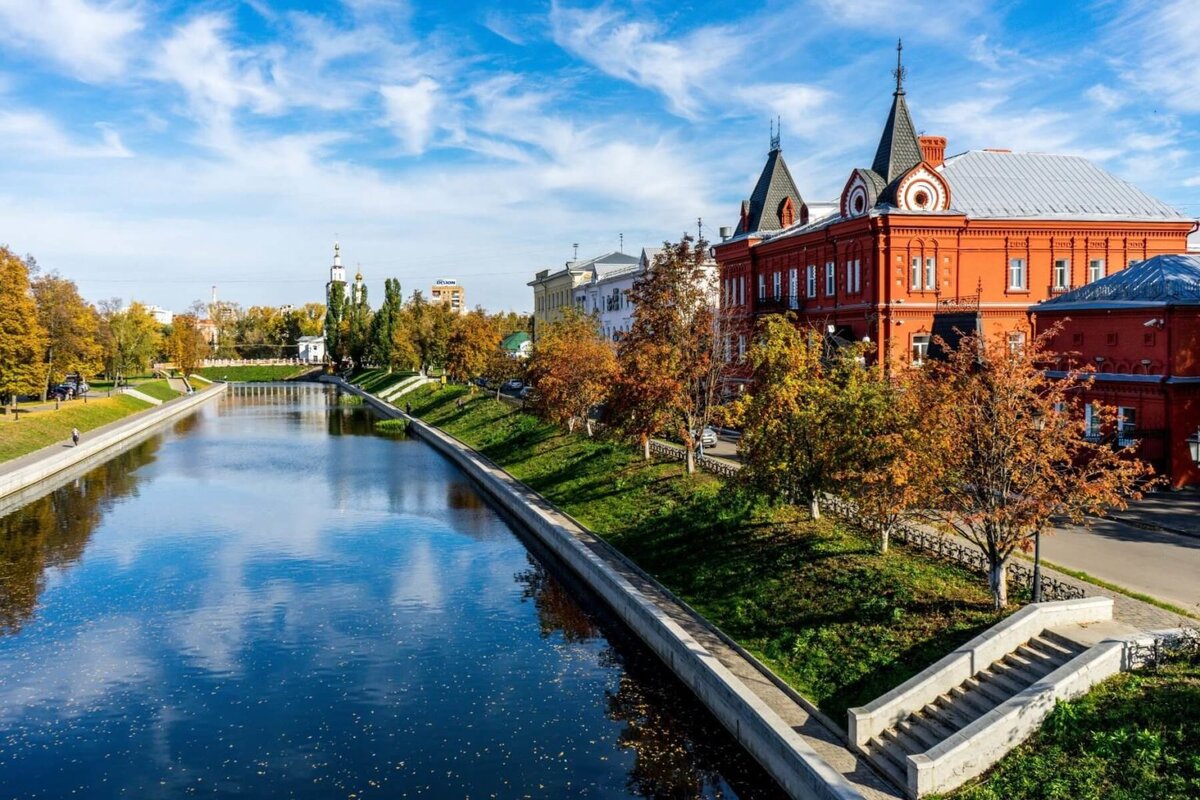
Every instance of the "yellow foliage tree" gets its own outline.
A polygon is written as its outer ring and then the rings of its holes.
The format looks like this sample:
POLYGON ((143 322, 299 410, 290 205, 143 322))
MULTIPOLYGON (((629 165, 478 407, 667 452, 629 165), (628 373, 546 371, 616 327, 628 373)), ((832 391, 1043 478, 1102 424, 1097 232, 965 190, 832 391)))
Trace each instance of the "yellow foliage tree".
MULTIPOLYGON (((102 368, 102 350, 98 337, 99 320, 95 309, 80 296, 75 283, 56 274, 52 273, 36 278, 32 283, 38 318, 48 337, 48 383, 57 383, 69 374, 77 372, 83 376, 93 375, 102 368)), ((42 386, 43 399, 48 387, 42 386)))
POLYGON ((27 265, 7 248, 0 247, 0 395, 14 405, 18 395, 39 392, 46 381, 46 333, 38 319, 37 310, 31 290, 27 265))

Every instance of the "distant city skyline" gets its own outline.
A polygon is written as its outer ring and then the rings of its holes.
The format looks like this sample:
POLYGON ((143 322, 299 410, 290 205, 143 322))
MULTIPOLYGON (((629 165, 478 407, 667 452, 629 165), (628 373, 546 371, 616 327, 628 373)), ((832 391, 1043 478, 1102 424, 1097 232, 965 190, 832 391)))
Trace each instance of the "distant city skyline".
POLYGON ((770 119, 781 118, 783 148, 802 195, 817 202, 835 198, 849 169, 869 159, 890 101, 896 38, 904 37, 908 100, 918 129, 949 138, 948 154, 984 147, 1081 154, 1194 217, 1200 213, 1200 10, 1191 2, 955 3, 916 0, 903 8, 877 0, 767 3, 752 12, 732 2, 665 3, 388 3, 371 0, 306 4, 303 11, 278 2, 151 4, 89 0, 0 0, 0 22, 8 34, 0 66, 0 242, 79 283, 85 298, 131 298, 179 312, 217 286, 220 298, 250 306, 321 302, 336 237, 349 275, 360 266, 376 304, 386 277, 398 277, 406 295, 452 276, 489 309, 532 310, 527 282, 538 269, 561 267, 578 243, 581 259, 624 247, 628 254, 695 230, 700 216, 710 239, 736 220, 738 204, 749 193, 767 150, 770 119))

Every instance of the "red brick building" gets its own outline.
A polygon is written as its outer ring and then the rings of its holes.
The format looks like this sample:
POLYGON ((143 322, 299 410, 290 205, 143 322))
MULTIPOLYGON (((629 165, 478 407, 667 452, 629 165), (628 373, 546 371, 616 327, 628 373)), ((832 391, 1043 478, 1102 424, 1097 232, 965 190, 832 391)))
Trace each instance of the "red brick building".
POLYGON ((952 338, 955 328, 976 327, 986 332, 1024 327, 1028 305, 1099 279, 1158 254, 1183 252, 1196 222, 1081 157, 991 150, 971 151, 945 158, 946 138, 916 135, 903 86, 903 69, 897 66, 895 96, 870 167, 850 170, 835 212, 817 219, 794 182, 775 138, 752 196, 743 203, 734 235, 713 247, 721 272, 722 306, 735 325, 726 348, 734 357, 747 346, 757 316, 791 310, 803 321, 848 340, 870 340, 877 358, 922 359, 935 335, 952 338))
POLYGON ((1117 431, 1105 431, 1092 424, 1091 407, 1084 406, 1094 436, 1115 438, 1119 444, 1138 443, 1138 455, 1170 480, 1173 487, 1200 483, 1200 469, 1190 447, 1200 429, 1200 254, 1156 256, 1109 277, 1030 307, 1030 316, 1035 330, 1042 331, 1061 325, 1050 346, 1076 364, 1091 364, 1097 372, 1092 387, 1084 392, 1082 399, 1118 408, 1117 431))

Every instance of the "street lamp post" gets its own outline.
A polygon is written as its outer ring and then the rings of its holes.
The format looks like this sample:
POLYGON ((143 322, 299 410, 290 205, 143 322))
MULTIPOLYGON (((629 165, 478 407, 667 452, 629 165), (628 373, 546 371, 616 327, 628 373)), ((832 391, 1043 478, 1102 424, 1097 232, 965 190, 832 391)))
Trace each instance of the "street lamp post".
POLYGON ((1033 576, 1033 594, 1032 599, 1033 603, 1040 603, 1042 600, 1042 587, 1040 557, 1040 538, 1041 528, 1039 527, 1035 532, 1034 536, 1035 542, 1035 550, 1033 576))

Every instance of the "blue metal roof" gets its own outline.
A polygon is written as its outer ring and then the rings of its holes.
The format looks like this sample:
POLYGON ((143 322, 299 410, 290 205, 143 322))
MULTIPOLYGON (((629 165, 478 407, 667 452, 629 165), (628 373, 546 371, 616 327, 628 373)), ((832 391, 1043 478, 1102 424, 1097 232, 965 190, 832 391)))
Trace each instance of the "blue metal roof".
POLYGON ((1156 256, 1128 267, 1099 280, 1038 304, 1035 308, 1070 308, 1074 309, 1093 308, 1111 308, 1133 305, 1200 304, 1200 254, 1171 254, 1156 256))

